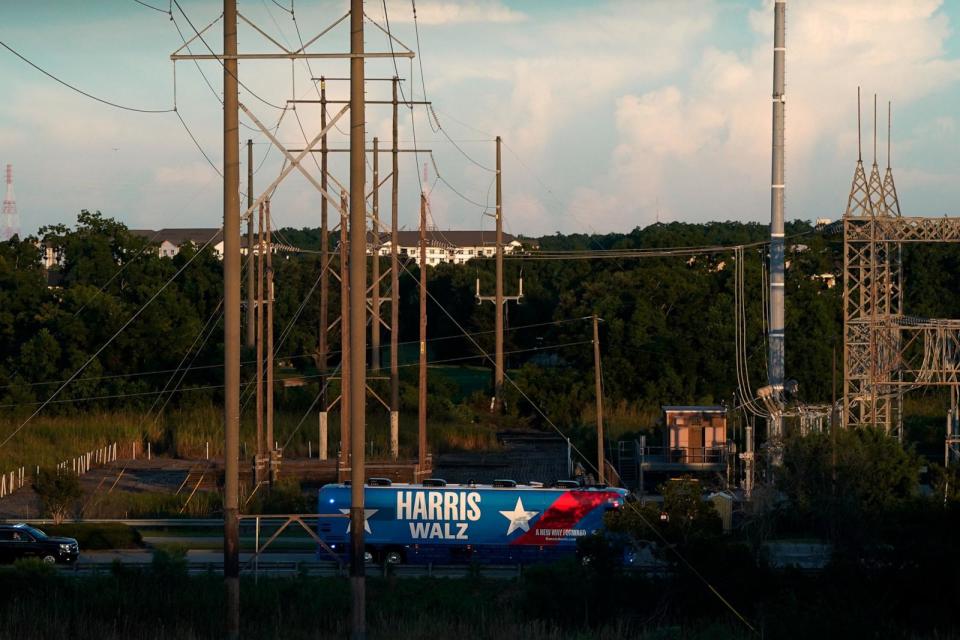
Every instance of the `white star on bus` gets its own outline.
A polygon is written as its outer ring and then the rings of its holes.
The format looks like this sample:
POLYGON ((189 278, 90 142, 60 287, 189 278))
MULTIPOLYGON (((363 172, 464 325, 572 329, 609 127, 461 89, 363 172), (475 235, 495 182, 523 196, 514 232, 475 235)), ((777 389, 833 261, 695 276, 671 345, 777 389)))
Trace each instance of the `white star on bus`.
POLYGON ((522 504, 522 500, 519 496, 516 505, 514 511, 498 511, 511 522, 505 535, 509 535, 517 529, 521 529, 525 532, 529 531, 530 526, 529 521, 540 512, 533 511, 526 511, 522 504))
MULTIPOLYGON (((378 511, 378 509, 364 509, 364 529, 366 533, 372 533, 370 528, 369 521, 370 517, 378 511)), ((351 509, 345 509, 341 508, 340 511, 345 514, 349 515, 351 509)), ((351 532, 350 531, 350 524, 348 520, 347 533, 351 532)))

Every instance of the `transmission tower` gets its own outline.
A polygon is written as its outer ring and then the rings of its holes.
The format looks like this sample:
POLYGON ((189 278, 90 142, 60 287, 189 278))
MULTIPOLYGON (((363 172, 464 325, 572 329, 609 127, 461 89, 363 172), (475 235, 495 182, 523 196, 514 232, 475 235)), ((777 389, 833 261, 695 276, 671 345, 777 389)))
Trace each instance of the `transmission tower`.
POLYGON ((2 210, 2 221, 0 221, 0 237, 4 242, 19 234, 19 220, 14 193, 13 182, 13 168, 12 164, 6 164, 6 193, 3 201, 2 210))
MULTIPOLYGON (((902 439, 902 397, 906 390, 932 386, 960 387, 960 320, 920 318, 904 314, 902 282, 902 242, 960 242, 960 218, 902 217, 890 161, 890 113, 888 104, 888 139, 887 166, 882 179, 876 160, 876 99, 874 105, 874 157, 869 177, 865 171, 858 143, 858 159, 843 221, 844 235, 843 313, 844 321, 844 379, 843 422, 845 426, 875 425, 902 439)), ((858 140, 860 123, 858 90, 858 140)))

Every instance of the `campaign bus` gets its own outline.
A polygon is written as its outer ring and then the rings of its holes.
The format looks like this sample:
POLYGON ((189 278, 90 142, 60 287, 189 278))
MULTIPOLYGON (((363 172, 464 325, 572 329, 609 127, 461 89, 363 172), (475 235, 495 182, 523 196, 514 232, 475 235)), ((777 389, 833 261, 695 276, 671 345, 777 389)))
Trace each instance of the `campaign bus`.
MULTIPOLYGON (((364 519, 365 545, 368 561, 391 563, 458 563, 474 561, 511 564, 551 560, 575 554, 578 539, 602 529, 605 512, 623 507, 627 490, 602 486, 582 487, 571 481, 547 487, 535 484, 519 485, 511 481, 496 481, 490 485, 472 484, 448 484, 441 480, 425 480, 423 484, 392 483, 385 479, 370 479, 364 489, 364 519)), ((328 484, 320 489, 318 535, 337 555, 349 555, 349 519, 342 517, 350 511, 350 488, 348 484, 328 484)))

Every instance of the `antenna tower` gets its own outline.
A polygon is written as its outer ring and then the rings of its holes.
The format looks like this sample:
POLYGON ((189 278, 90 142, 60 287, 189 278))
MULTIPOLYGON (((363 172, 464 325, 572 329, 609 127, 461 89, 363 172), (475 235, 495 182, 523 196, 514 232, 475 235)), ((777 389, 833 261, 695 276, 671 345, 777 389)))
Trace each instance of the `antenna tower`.
POLYGON ((14 193, 13 182, 13 164, 6 164, 6 193, 3 201, 2 210, 2 220, 0 220, 0 239, 7 241, 19 234, 19 220, 14 193))

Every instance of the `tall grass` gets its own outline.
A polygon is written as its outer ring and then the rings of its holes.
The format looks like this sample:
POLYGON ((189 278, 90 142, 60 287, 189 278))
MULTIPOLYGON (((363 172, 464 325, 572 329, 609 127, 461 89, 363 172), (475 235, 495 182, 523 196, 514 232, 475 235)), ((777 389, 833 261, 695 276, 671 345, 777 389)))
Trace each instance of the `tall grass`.
MULTIPOLYGON (((67 637, 112 640, 121 638, 198 640, 223 636, 224 591, 222 578, 214 575, 186 577, 181 561, 163 558, 146 571, 116 567, 112 576, 76 579, 49 573, 44 566, 26 566, 0 571, 0 584, 7 596, 0 601, 0 637, 51 640, 67 637)), ((481 580, 404 579, 399 581, 368 578, 368 637, 407 640, 426 638, 456 638, 464 640, 481 640, 525 637, 531 640, 577 640, 591 638, 604 640, 672 638, 621 616, 591 627, 565 626, 547 619, 534 619, 523 612, 523 591, 509 583, 481 580)), ((331 578, 282 579, 261 577, 255 584, 252 578, 241 579, 241 626, 243 638, 327 639, 349 637, 349 587, 345 579, 331 578)), ((690 629, 684 638, 741 638, 745 635, 724 625, 702 634, 690 629)))
POLYGON ((121 519, 142 518, 199 517, 209 517, 213 514, 222 511, 222 496, 217 492, 198 491, 193 496, 187 491, 179 494, 150 492, 146 493, 119 492, 97 495, 86 507, 83 514, 84 518, 117 518, 121 519))
MULTIPOLYGON (((212 405, 172 410, 158 418, 133 411, 100 412, 67 416, 37 417, 25 425, 0 451, 0 473, 22 466, 32 469, 36 466, 51 467, 59 462, 113 442, 119 443, 121 458, 130 457, 132 442, 137 441, 138 457, 143 454, 149 441, 153 455, 202 460, 208 452, 212 458, 223 457, 222 407, 212 405)), ((496 447, 496 426, 479 424, 453 416, 428 421, 428 437, 434 452, 481 450, 496 447)), ((306 457, 310 451, 316 458, 319 442, 317 409, 306 412, 277 412, 274 422, 275 438, 288 457, 306 457)), ((368 411, 367 430, 368 454, 375 458, 386 458, 389 454, 389 417, 385 410, 372 402, 368 411)), ((414 457, 417 445, 417 419, 415 413, 401 413, 399 434, 401 457, 414 457)), ((240 421, 241 455, 253 455, 256 441, 256 423, 253 415, 247 415, 240 421)), ((340 414, 331 411, 328 421, 328 443, 330 456, 336 453, 340 436, 340 414)), ((11 433, 21 424, 9 417, 0 419, 0 433, 11 433)))

